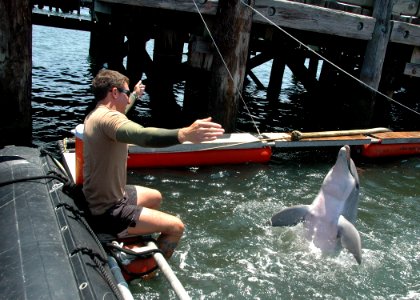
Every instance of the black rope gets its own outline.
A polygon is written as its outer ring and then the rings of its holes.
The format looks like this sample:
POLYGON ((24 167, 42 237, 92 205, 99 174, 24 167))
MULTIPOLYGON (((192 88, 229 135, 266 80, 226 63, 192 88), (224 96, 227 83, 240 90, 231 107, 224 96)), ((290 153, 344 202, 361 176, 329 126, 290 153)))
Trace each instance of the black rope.
POLYGON ((70 184, 70 179, 66 176, 55 171, 52 170, 46 173, 48 174, 46 175, 51 176, 56 176, 62 179, 58 179, 62 182, 66 184, 70 184))
POLYGON ((92 259, 95 257, 96 257, 103 263, 101 264, 106 264, 107 262, 107 260, 105 259, 99 254, 95 252, 91 249, 86 247, 77 247, 69 254, 74 255, 79 252, 80 252, 87 255, 92 259))
MULTIPOLYGON (((137 278, 140 277, 147 275, 153 272, 159 268, 159 267, 156 263, 156 266, 144 272, 136 272, 130 271, 127 267, 127 265, 122 262, 122 260, 121 255, 118 255, 118 252, 124 252, 131 255, 136 256, 140 258, 151 258, 154 253, 161 253, 160 249, 154 249, 146 251, 148 253, 147 257, 146 254, 140 253, 135 252, 128 249, 124 249, 117 246, 115 247, 111 247, 110 251, 117 262, 120 268, 127 274, 137 278)), ((116 245, 111 245, 114 246, 116 245)))
POLYGON ((55 179, 63 183, 67 183, 67 180, 64 180, 61 176, 53 175, 43 175, 39 176, 33 176, 21 178, 14 179, 7 181, 0 182, 0 187, 11 184, 22 182, 37 180, 42 179, 55 179))
POLYGON ((56 206, 56 208, 64 207, 65 208, 71 212, 72 212, 76 219, 80 219, 81 216, 84 216, 84 211, 82 211, 69 204, 60 202, 56 206))
MULTIPOLYGON (((158 265, 144 272, 136 272, 130 271, 127 267, 127 265, 123 263, 120 253, 122 252, 140 259, 152 258, 154 254, 159 253, 163 254, 162 250, 158 248, 156 249, 149 249, 145 251, 137 252, 130 249, 124 248, 116 244, 108 242, 105 242, 104 245, 110 252, 117 262, 120 267, 125 273, 134 277, 141 277, 149 274, 153 272, 159 268, 158 265)), ((135 244, 139 242, 143 242, 152 241, 156 244, 156 240, 150 236, 141 236, 135 240, 129 241, 131 242, 126 242, 126 245, 131 245, 135 244)))
POLYGON ((148 258, 153 256, 153 254, 158 253, 159 253, 163 254, 162 250, 158 249, 150 249, 146 251, 142 252, 137 252, 130 249, 124 248, 117 245, 111 243, 107 243, 106 246, 106 247, 120 251, 125 253, 131 255, 142 258, 148 258))
MULTIPOLYGON (((55 179, 65 184, 70 184, 70 180, 69 177, 51 170, 47 174, 49 175, 33 176, 27 177, 14 179, 2 182, 0 182, 0 187, 7 185, 16 183, 29 181, 43 179, 55 179)), ((55 163, 55 160, 51 153, 44 149, 40 149, 40 156, 49 156, 55 163)))
POLYGON ((96 234, 92 229, 88 223, 85 218, 86 214, 84 211, 78 209, 73 206, 66 203, 59 203, 56 207, 56 208, 63 207, 69 211, 72 212, 76 220, 80 221, 85 227, 86 229, 92 237, 101 250, 103 256, 106 256, 107 254, 96 234))
POLYGON ((93 260, 95 264, 98 268, 100 272, 104 277, 107 282, 119 300, 124 300, 123 296, 118 288, 115 284, 109 273, 105 270, 104 265, 108 262, 99 254, 94 252, 93 250, 86 247, 81 247, 74 249, 71 253, 71 255, 75 255, 75 254, 80 252, 81 253, 87 255, 93 260))
POLYGON ((107 257, 108 254, 106 252, 98 238, 87 222, 84 217, 85 216, 85 212, 76 208, 73 206, 66 203, 59 203, 56 207, 62 207, 69 211, 73 213, 74 218, 82 223, 85 227, 85 228, 94 240, 100 250, 102 255, 95 253, 90 249, 85 247, 81 247, 74 249, 71 253, 72 255, 78 252, 81 252, 90 256, 97 266, 100 272, 104 278, 119 300, 123 300, 123 298, 120 291, 110 276, 109 272, 105 269, 104 265, 99 263, 99 261, 107 263, 107 261, 102 257, 107 257))

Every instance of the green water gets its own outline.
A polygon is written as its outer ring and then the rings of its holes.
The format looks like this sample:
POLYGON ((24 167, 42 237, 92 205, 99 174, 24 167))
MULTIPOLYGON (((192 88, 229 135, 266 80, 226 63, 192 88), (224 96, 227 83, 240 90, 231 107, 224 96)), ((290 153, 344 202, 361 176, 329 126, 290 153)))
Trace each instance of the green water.
MULTIPOLYGON (((342 251, 336 256, 322 256, 303 236, 303 227, 273 228, 266 225, 267 220, 280 209, 295 204, 310 204, 315 197, 325 175, 334 162, 335 157, 315 163, 282 160, 277 164, 215 167, 173 170, 135 171, 130 174, 130 182, 159 188, 165 198, 163 210, 179 216, 186 223, 186 232, 170 264, 192 299, 420 299, 420 185, 420 158, 401 159, 379 164, 358 163, 358 170, 361 183, 359 213, 356 226, 362 237, 363 261, 360 267, 348 252, 342 251)), ((176 299, 175 294, 162 274, 154 280, 131 286, 136 299, 176 299)))
MULTIPOLYGON (((334 162, 337 152, 326 154, 309 151, 303 155, 276 153, 270 164, 210 167, 184 169, 140 170, 130 173, 130 182, 157 188, 164 194, 163 210, 179 216, 186 225, 185 234, 170 264, 192 299, 420 299, 420 236, 419 232, 420 198, 420 157, 372 164, 357 162, 361 184, 359 215, 356 225, 361 234, 363 250, 363 261, 360 267, 345 250, 335 257, 324 257, 302 237, 302 226, 287 228, 270 228, 265 224, 275 212, 289 205, 311 203, 318 191, 325 175, 334 162)), ((33 75, 32 96, 34 139, 36 145, 54 148, 57 140, 72 135, 70 131, 83 120, 88 105, 92 99, 90 88, 92 77, 88 55, 89 33, 38 26, 33 26, 33 75)), ((269 110, 264 101, 264 91, 258 90, 251 84, 247 89, 247 95, 257 101, 248 101, 255 121, 262 132, 278 132, 302 128, 302 104, 287 93, 297 93, 303 87, 292 84, 291 73, 285 72, 285 87, 277 107, 269 110)), ((177 299, 165 277, 161 275, 153 280, 131 287, 136 299, 177 299)), ((146 125, 150 115, 147 92, 136 108, 136 120, 146 125)), ((268 82, 269 70, 263 66, 253 72, 264 82, 268 82)), ((245 128, 253 128, 249 116, 241 112, 239 123, 245 128)), ((406 130, 415 130, 419 123, 410 118, 406 130)), ((403 119, 396 113, 395 125, 404 124, 403 119)))

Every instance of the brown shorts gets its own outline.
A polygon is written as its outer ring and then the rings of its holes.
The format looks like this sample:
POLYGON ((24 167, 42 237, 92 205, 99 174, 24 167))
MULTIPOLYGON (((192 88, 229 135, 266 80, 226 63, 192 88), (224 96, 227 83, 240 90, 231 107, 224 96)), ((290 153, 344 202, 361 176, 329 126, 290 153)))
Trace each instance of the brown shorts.
POLYGON ((102 215, 92 216, 90 222, 89 222, 93 229, 98 233, 105 233, 113 235, 120 237, 127 235, 127 231, 128 227, 136 227, 136 221, 138 220, 142 210, 142 206, 137 206, 137 195, 134 186, 126 186, 126 196, 110 208, 102 215))

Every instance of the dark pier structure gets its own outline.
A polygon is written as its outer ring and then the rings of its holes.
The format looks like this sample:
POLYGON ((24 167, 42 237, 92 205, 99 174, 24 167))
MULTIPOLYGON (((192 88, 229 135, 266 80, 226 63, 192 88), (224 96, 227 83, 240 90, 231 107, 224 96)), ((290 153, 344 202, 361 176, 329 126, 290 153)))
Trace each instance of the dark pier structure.
MULTIPOLYGON (((319 110, 320 120, 326 119, 321 114, 332 111, 345 114, 344 129, 367 127, 374 125, 376 119, 397 88, 414 89, 420 82, 420 0, 296 0, 89 0, 33 0, 29 5, 32 10, 32 23, 91 31, 90 54, 98 64, 126 73, 133 85, 145 74, 152 107, 165 108, 172 116, 178 114, 185 124, 194 119, 211 115, 229 131, 234 131, 238 110, 243 104, 242 91, 247 80, 253 80, 258 87, 267 91, 267 101, 277 102, 281 91, 284 70, 286 66, 291 70, 294 76, 317 101, 307 104, 319 110), (253 72, 253 68, 272 60, 272 66, 268 86, 264 86, 253 72), (173 86, 182 81, 185 88, 182 108, 176 103, 173 93, 173 86), (154 47, 152 56, 146 50, 146 42, 154 39, 154 47), (90 7, 89 18, 80 14, 80 6, 90 7)), ((10 8, 7 0, 0 0, 0 12, 10 8)), ((16 0, 15 10, 20 3, 24 6, 29 0, 16 0)), ((0 71, 8 68, 7 63, 0 62, 0 71)), ((0 72, 0 81, 8 80, 0 72)), ((9 88, 2 85, 1 93, 9 88)), ((22 99, 16 95, 13 99, 22 99)))

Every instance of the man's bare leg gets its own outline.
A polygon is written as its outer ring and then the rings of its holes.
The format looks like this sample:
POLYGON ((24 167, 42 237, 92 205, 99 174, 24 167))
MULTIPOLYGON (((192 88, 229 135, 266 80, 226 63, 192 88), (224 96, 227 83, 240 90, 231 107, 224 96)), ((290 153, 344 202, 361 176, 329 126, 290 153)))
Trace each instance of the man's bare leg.
MULTIPOLYGON (((140 206, 149 208, 157 210, 159 209, 162 201, 162 196, 160 192, 158 190, 140 186, 135 186, 136 195, 135 196, 137 199, 137 205, 140 206)), ((129 195, 131 196, 129 197, 133 196, 135 195, 129 195)))
POLYGON ((170 259, 182 236, 184 231, 184 224, 180 219, 172 215, 159 211, 143 207, 139 219, 136 223, 136 227, 128 227, 128 235, 140 235, 151 234, 159 232, 161 233, 157 241, 159 249, 161 249, 166 259, 170 259))

